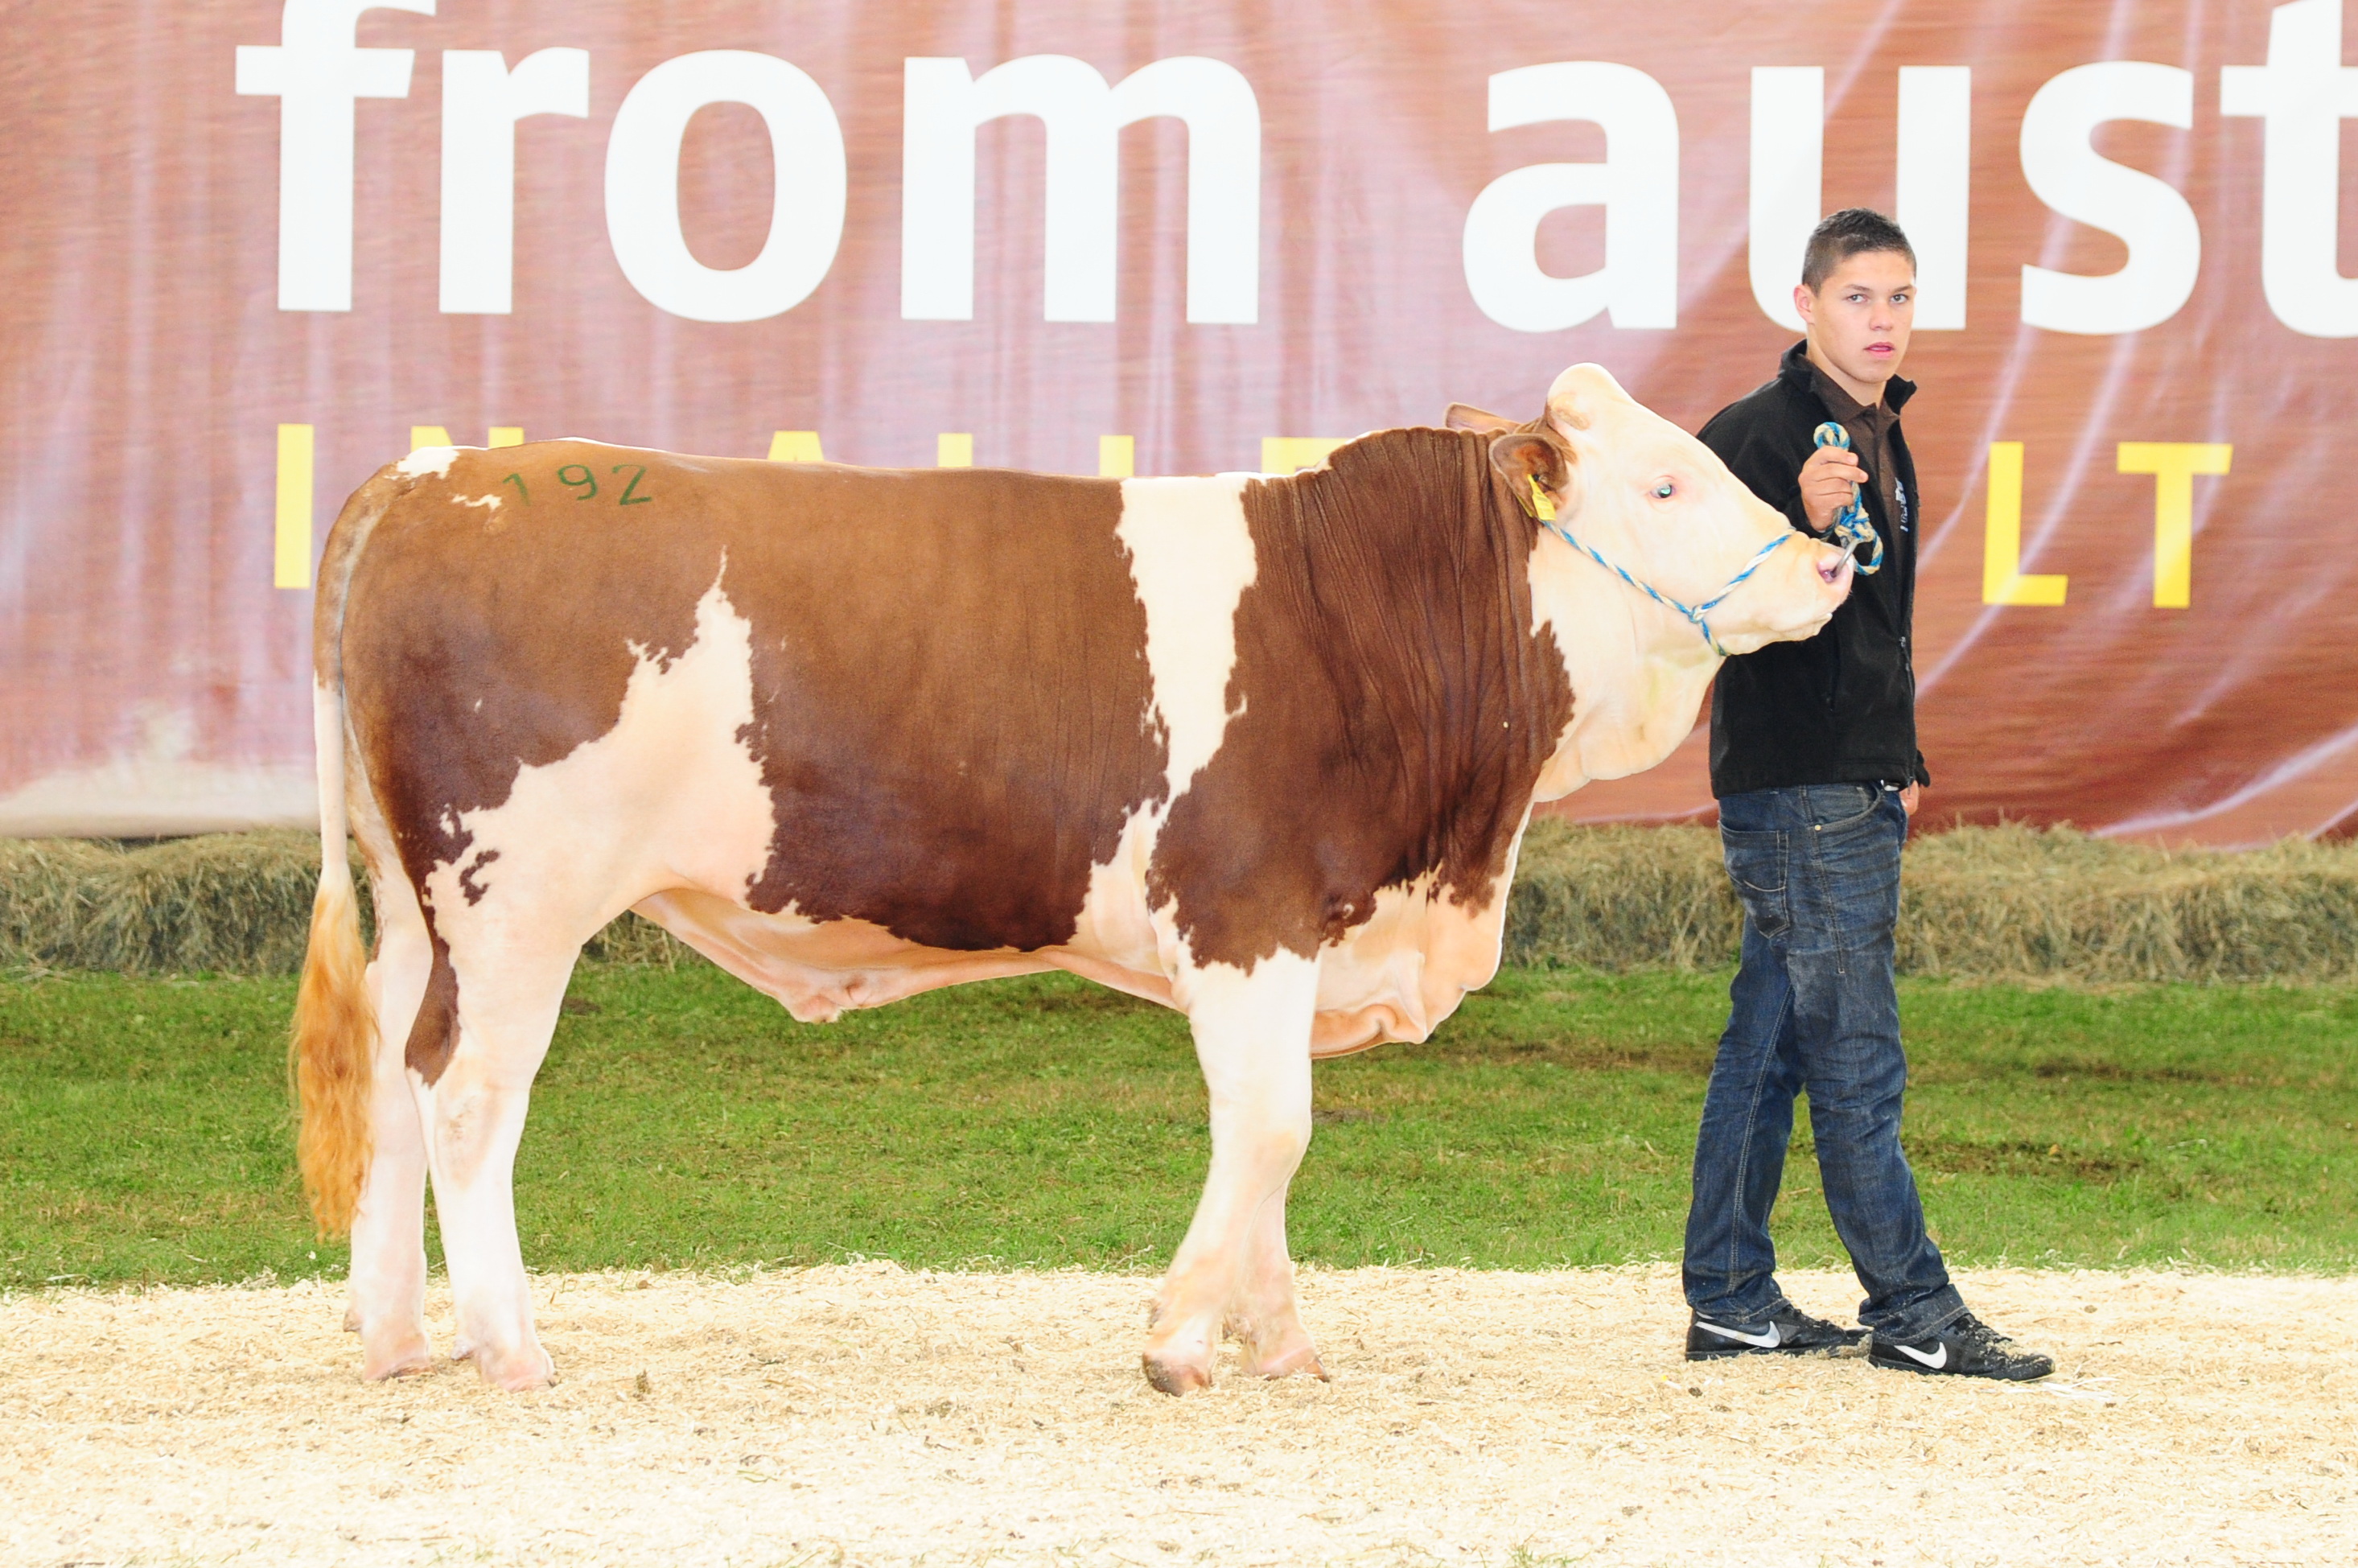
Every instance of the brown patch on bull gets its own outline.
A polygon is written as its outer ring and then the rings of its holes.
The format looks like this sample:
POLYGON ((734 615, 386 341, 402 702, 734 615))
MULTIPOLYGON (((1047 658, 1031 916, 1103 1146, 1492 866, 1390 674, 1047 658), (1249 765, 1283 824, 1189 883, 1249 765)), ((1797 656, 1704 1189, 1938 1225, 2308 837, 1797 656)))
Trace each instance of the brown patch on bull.
POLYGON ((405 1065, 430 1087, 438 1081, 456 1051, 460 1026, 458 983, 447 946, 434 925, 430 906, 426 912, 433 958, 428 979, 405 1048, 405 1065))
POLYGON ((477 852, 459 874, 458 884, 471 905, 479 903, 488 889, 475 879, 484 868, 500 859, 501 853, 498 849, 483 849, 477 852))
POLYGON ((1371 916, 1380 890, 1404 887, 1429 872, 1450 902, 1479 911, 1498 894, 1508 852, 1574 704, 1553 634, 1534 628, 1528 566, 1538 531, 1489 458, 1489 438, 1475 432, 1410 429, 1379 433, 1336 449, 1324 469, 1248 485, 1243 497, 1260 569, 1237 609, 1237 662, 1227 697, 1232 718, 1222 747, 1173 808, 1148 874, 1152 902, 1175 901, 1175 920, 1197 961, 1250 966, 1282 948, 1305 957, 1371 916))
POLYGON ((406 493, 414 482, 390 467, 379 470, 346 501, 324 545, 317 579, 319 587, 314 602, 314 670, 317 680, 332 691, 339 688, 342 680, 342 638, 351 572, 384 513, 406 493))
POLYGON ((959 951, 1054 946, 1075 935, 1094 865, 1112 860, 1126 817, 1165 794, 1166 733, 1152 717, 1145 615, 1115 531, 1122 514, 1120 483, 977 470, 882 474, 814 470, 771 515, 797 519, 785 544, 819 535, 804 519, 827 519, 835 548, 780 559, 773 550, 742 581, 732 568, 728 589, 753 622, 756 720, 746 740, 773 799, 776 826, 769 865, 749 892, 751 907, 820 920, 866 919, 919 946, 959 951))
MULTIPOLYGON (((870 922, 911 943, 964 951, 1053 946, 1075 935, 1094 863, 1111 859, 1125 817, 1164 794, 1165 734, 1152 714, 1144 618, 1115 528, 1122 510, 1119 482, 971 470, 899 472, 693 458, 570 442, 459 454, 447 476, 413 479, 388 505, 355 565, 341 634, 347 703, 367 773, 413 888, 472 849, 465 815, 503 804, 523 767, 549 765, 612 730, 642 656, 665 665, 693 643, 698 601, 717 584, 752 629, 754 723, 740 733, 772 797, 775 831, 767 864, 741 894, 757 910, 870 922), (509 492, 506 530, 488 533, 466 497, 509 492), (558 470, 605 479, 622 459, 645 470, 637 484, 567 485, 558 470)), ((499 881, 486 857, 470 868, 469 897, 499 881)))

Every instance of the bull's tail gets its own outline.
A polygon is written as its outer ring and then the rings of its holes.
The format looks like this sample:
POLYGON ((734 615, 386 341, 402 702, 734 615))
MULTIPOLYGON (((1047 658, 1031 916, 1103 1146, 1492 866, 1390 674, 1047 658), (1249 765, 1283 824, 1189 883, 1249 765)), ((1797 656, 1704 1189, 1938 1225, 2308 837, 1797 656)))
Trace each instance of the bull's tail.
POLYGON ((304 1184, 317 1224, 324 1236, 350 1229, 371 1153, 370 1107, 377 1026, 366 988, 366 962, 347 843, 342 693, 323 687, 314 690, 323 859, 292 1027, 290 1059, 300 1106, 298 1155, 304 1184))
POLYGON ((321 566, 315 623, 314 720, 322 860, 290 1037, 290 1067, 299 1104, 298 1162, 315 1219, 322 1235, 342 1234, 352 1227, 372 1152, 371 1102, 378 1028, 366 984, 366 963, 348 845, 347 733, 341 647, 344 594, 361 544, 396 492, 388 470, 354 494, 330 535, 321 566))

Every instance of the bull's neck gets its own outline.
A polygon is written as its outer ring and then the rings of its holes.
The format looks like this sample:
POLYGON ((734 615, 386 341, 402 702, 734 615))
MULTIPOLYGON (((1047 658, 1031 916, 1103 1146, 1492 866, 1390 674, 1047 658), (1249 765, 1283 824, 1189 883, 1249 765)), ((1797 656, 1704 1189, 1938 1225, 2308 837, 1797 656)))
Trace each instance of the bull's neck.
POLYGON ((1542 538, 1531 557, 1532 602, 1541 623, 1552 630, 1574 700, 1552 755, 1540 773, 1534 798, 1541 803, 1558 799, 1590 782, 1627 777, 1665 761, 1693 730, 1704 695, 1723 661, 1688 623, 1645 600, 1552 538, 1542 538))
POLYGON ((1537 526, 1520 510, 1487 462, 1487 441, 1466 431, 1400 430, 1357 441, 1334 455, 1334 471, 1296 475, 1303 561, 1307 597, 1325 600, 1341 583, 1378 588, 1326 624, 1339 633, 1328 665, 1344 750, 1363 769, 1389 773, 1404 863, 1434 867, 1444 882, 1469 889, 1498 875, 1574 705, 1561 657, 1533 614, 1529 560, 1537 526), (1344 522, 1343 492, 1381 494, 1383 504, 1344 522))

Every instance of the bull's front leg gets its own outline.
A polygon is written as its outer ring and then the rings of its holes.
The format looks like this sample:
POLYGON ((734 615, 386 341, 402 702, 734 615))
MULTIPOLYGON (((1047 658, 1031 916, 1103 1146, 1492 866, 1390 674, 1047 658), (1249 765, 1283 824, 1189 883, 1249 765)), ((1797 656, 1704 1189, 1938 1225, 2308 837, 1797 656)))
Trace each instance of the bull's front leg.
POLYGON ((1303 1373, 1323 1379, 1327 1376, 1312 1338, 1299 1315, 1293 1269, 1287 1242, 1285 1211, 1287 1186, 1282 1185, 1263 1204, 1248 1242, 1244 1276, 1227 1319, 1227 1331, 1242 1347, 1242 1370, 1271 1379, 1303 1373))
POLYGON ((1316 1356, 1293 1311, 1291 1264, 1284 1255, 1284 1191, 1307 1146, 1311 1132, 1310 1037, 1317 988, 1317 961, 1282 951, 1246 970, 1221 963, 1183 974, 1179 985, 1209 1091, 1213 1152, 1207 1181, 1193 1222, 1158 1294, 1142 1362, 1150 1383, 1174 1395, 1208 1386, 1223 1325, 1235 1321, 1245 1341, 1248 1365, 1273 1375, 1317 1368, 1316 1356))

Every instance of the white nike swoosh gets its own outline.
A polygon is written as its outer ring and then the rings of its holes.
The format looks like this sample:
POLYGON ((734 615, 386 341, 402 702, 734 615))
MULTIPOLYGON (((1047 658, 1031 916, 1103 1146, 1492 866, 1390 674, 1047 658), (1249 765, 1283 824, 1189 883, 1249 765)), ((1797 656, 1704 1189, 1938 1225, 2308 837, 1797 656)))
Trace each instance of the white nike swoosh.
POLYGON ((1779 1327, 1772 1322, 1765 1335, 1752 1335, 1697 1319, 1696 1325, 1714 1335, 1762 1348, 1777 1348, 1783 1343, 1779 1327))
POLYGON ((1928 1355, 1907 1345, 1894 1344, 1894 1348, 1929 1369, 1942 1369, 1947 1364, 1947 1346, 1944 1340, 1939 1346, 1936 1354, 1928 1355))

